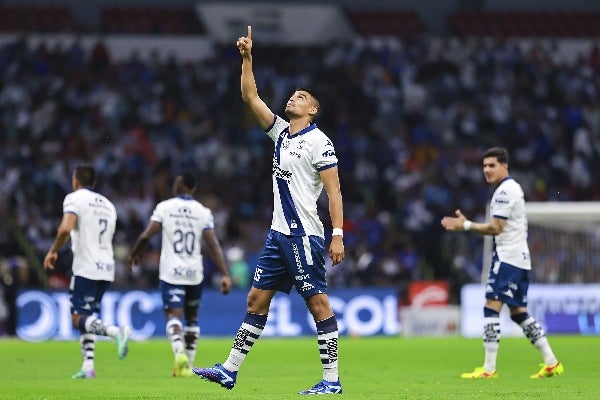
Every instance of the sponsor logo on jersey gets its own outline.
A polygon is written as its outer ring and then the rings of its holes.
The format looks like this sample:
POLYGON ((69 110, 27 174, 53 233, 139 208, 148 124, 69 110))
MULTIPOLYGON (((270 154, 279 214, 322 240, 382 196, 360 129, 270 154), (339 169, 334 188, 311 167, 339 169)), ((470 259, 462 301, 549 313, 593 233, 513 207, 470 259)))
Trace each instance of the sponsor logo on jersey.
POLYGON ((284 179, 284 180, 289 182, 290 181, 292 176, 292 172, 291 171, 287 171, 281 168, 276 161, 277 160, 273 160, 273 175, 274 177, 284 179))
POLYGON ((197 270, 193 268, 185 267, 174 267, 173 270, 173 275, 175 276, 179 276, 188 278, 192 278, 196 276, 197 270))
POLYGON ((322 153, 323 158, 324 157, 335 157, 335 151, 331 150, 328 150, 322 153))
POLYGON ((505 198, 497 198, 494 200, 496 204, 509 204, 509 200, 505 198))
POLYGON ((191 210, 186 207, 181 207, 178 209, 179 213, 180 213, 184 215, 188 215, 191 214, 191 210))
POLYGON ((100 261, 95 262, 97 270, 102 271, 110 271, 114 270, 114 264, 100 261))
POLYGON ((310 274, 305 274, 303 275, 296 275, 295 278, 296 280, 301 281, 307 279, 311 278, 310 277, 310 274))

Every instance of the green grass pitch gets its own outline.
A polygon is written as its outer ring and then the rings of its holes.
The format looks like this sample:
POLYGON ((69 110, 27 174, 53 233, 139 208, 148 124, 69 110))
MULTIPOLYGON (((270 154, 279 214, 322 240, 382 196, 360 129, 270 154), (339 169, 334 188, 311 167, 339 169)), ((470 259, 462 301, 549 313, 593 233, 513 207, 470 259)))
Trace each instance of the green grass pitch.
MULTIPOLYGON (((230 391, 195 377, 171 378, 172 354, 167 339, 131 343, 129 357, 119 362, 114 344, 108 341, 99 341, 96 346, 96 380, 72 380, 71 375, 81 367, 79 343, 74 341, 30 343, 12 339, 0 340, 0 399, 67 399, 299 399, 297 392, 311 386, 322 378, 315 337, 297 338, 262 338, 254 347, 239 373, 236 387, 230 391)), ((548 379, 530 380, 529 375, 537 371, 541 355, 523 338, 506 338, 501 341, 498 359, 499 378, 494 380, 466 380, 458 378, 459 374, 480 365, 483 358, 482 342, 477 339, 380 337, 356 338, 344 337, 340 339, 340 373, 344 392, 341 396, 348 399, 520 399, 600 399, 600 337, 552 336, 550 340, 557 355, 565 365, 565 374, 548 379)), ((197 365, 206 366, 223 361, 229 351, 232 339, 204 338, 199 342, 197 365)))

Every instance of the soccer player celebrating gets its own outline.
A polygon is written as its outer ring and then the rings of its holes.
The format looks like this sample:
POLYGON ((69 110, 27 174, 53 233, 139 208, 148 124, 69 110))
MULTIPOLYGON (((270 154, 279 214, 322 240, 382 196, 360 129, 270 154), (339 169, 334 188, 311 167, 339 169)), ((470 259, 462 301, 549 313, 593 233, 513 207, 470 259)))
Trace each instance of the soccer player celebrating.
POLYGON ((70 236, 73 255, 72 268, 73 274, 70 285, 70 294, 72 325, 81 331, 80 342, 83 361, 81 370, 74 374, 73 378, 95 378, 94 361, 96 335, 108 336, 116 340, 118 356, 121 360, 127 355, 129 328, 106 325, 97 316, 102 298, 110 283, 114 281, 115 266, 112 243, 117 217, 114 205, 104 196, 91 190, 95 183, 95 170, 92 166, 80 165, 74 171, 72 177, 73 192, 66 196, 63 203, 63 218, 58 228, 56 237, 44 260, 44 269, 53 270, 58 257, 58 250, 68 242, 70 236))
POLYGON ((542 354, 544 362, 539 372, 531 376, 532 379, 550 377, 561 374, 565 367, 557 360, 542 327, 527 311, 527 295, 531 265, 530 255, 527 240, 527 223, 523 189, 519 184, 508 175, 508 151, 503 148, 495 147, 487 150, 483 156, 483 173, 487 183, 495 187, 490 204, 491 221, 486 223, 476 223, 469 220, 457 209, 455 213, 456 217, 444 217, 440 223, 447 231, 471 231, 484 235, 494 236, 494 247, 491 266, 486 286, 486 300, 484 308, 484 332, 483 337, 485 353, 484 365, 471 372, 461 374, 461 378, 497 378, 496 361, 501 333, 499 314, 504 303, 509 307, 512 320, 521 326, 526 337, 542 354))
POLYGON ((305 299, 306 304, 316 323, 320 356, 323 371, 322 380, 311 388, 300 392, 300 394, 335 394, 343 392, 338 373, 338 329, 336 319, 328 299, 324 262, 324 229, 317 213, 317 200, 324 185, 329 201, 329 211, 334 232, 328 252, 334 266, 344 260, 344 247, 342 238, 343 206, 338 175, 337 160, 332 143, 313 121, 319 110, 320 104, 314 93, 306 89, 297 89, 288 101, 285 110, 289 122, 274 114, 258 95, 252 68, 252 47, 251 26, 246 36, 238 39, 236 43, 242 58, 241 87, 242 98, 275 146, 273 157, 273 174, 274 211, 270 230, 260 256, 248 298, 247 311, 227 359, 223 364, 217 364, 210 368, 193 368, 194 373, 207 380, 215 382, 228 389, 234 388, 238 370, 253 345, 258 339, 266 323, 271 301, 277 290, 289 293, 292 287, 305 299))
POLYGON ((192 197, 196 190, 196 180, 192 174, 185 172, 176 177, 173 187, 173 198, 160 202, 155 208, 148 225, 138 238, 132 248, 127 263, 130 270, 137 264, 139 257, 152 237, 162 230, 162 242, 159 269, 159 285, 162 297, 166 322, 166 333, 170 341, 174 357, 173 376, 192 376, 191 367, 195 359, 200 328, 197 321, 202 292, 203 272, 203 258, 201 252, 201 244, 203 239, 209 255, 221 272, 221 293, 228 294, 231 287, 231 281, 220 244, 214 230, 214 219, 211 211, 192 197), (185 328, 181 322, 185 316, 185 328))

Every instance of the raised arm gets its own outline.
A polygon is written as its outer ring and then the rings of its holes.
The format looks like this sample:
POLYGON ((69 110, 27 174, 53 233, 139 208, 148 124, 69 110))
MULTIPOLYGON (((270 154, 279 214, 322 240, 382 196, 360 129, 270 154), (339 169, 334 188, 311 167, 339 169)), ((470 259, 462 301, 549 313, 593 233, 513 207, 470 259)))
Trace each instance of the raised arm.
POLYGON ((240 37, 237 41, 237 46, 242 57, 241 82, 241 92, 243 101, 247 104, 261 128, 266 129, 272 125, 274 120, 274 114, 259 96, 256 85, 252 67, 252 35, 251 26, 248 26, 247 37, 240 37))

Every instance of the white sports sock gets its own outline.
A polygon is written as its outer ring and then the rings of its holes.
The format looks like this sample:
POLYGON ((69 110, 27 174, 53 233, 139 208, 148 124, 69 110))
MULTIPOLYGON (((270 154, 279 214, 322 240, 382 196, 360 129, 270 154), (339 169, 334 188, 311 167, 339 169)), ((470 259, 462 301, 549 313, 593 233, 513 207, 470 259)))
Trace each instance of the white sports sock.
POLYGON ((182 324, 179 319, 173 318, 168 321, 166 325, 166 334, 170 341, 173 353, 176 356, 184 351, 184 346, 181 333, 182 333, 182 324), (175 328, 178 327, 179 329, 175 328))
POLYGON ((501 336, 500 321, 500 317, 484 317, 484 334, 483 336, 485 353, 484 364, 483 366, 486 371, 492 373, 496 371, 496 364, 500 338, 501 336))

